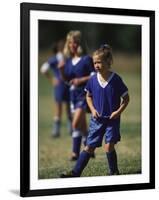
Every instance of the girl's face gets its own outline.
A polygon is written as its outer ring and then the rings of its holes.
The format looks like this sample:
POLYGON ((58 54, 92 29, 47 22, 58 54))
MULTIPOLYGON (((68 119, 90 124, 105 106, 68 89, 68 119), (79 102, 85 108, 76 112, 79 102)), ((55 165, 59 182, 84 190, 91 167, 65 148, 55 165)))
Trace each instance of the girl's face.
POLYGON ((94 67, 97 72, 102 72, 110 70, 109 69, 109 68, 106 62, 103 61, 99 56, 95 55, 94 57, 93 55, 93 59, 94 67))
POLYGON ((68 43, 69 51, 70 49, 71 54, 75 54, 77 51, 78 46, 79 46, 77 42, 76 42, 74 38, 71 38, 68 43))

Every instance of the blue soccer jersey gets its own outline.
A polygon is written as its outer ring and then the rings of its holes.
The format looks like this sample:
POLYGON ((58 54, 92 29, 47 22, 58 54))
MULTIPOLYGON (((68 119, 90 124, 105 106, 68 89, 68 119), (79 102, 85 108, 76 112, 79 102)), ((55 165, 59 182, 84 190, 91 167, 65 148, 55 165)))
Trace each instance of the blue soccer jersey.
MULTIPOLYGON (((66 63, 65 64, 65 72, 64 70, 65 75, 69 81, 75 78, 80 78, 85 76, 89 76, 92 72, 94 72, 93 62, 91 57, 89 56, 82 56, 79 61, 75 64, 73 64, 73 62, 71 58, 67 59, 66 63)), ((73 110, 80 107, 82 108, 86 108, 85 95, 84 88, 86 85, 86 83, 82 83, 84 84, 77 86, 72 85, 70 88, 70 96, 72 105, 72 110, 73 110)))
POLYGON ((111 142, 116 143, 121 140, 120 139, 120 117, 117 119, 109 119, 110 116, 113 111, 117 110, 120 106, 121 97, 123 97, 128 93, 128 89, 120 77, 120 76, 113 72, 112 72, 108 80, 104 84, 100 81, 98 73, 91 77, 86 86, 85 89, 89 94, 92 98, 93 102, 93 105, 100 115, 101 116, 96 119, 91 116, 89 128, 88 132, 87 145, 93 147, 99 147, 102 145, 102 141, 105 134, 105 143, 109 143, 111 142))
POLYGON ((54 87, 54 91, 53 96, 54 94, 55 99, 57 102, 61 102, 64 101, 69 102, 70 97, 69 96, 69 86, 62 80, 60 72, 57 66, 59 62, 63 59, 63 55, 61 53, 57 53, 59 54, 56 54, 56 56, 52 56, 52 57, 48 59, 48 62, 49 66, 53 73, 55 77, 55 78, 59 80, 59 84, 54 87))
POLYGON ((128 89, 120 77, 120 76, 113 72, 112 72, 108 80, 108 81, 103 84, 102 83, 99 78, 99 74, 98 73, 91 77, 87 84, 85 88, 85 90, 89 92, 89 93, 92 97, 93 103, 93 105, 100 115, 100 116, 105 117, 110 117, 111 113, 116 110, 120 107, 121 97, 122 97, 128 93, 128 89))
POLYGON ((52 71, 55 77, 59 80, 61 80, 61 76, 58 68, 57 67, 57 66, 59 62, 61 58, 62 60, 62 56, 59 52, 56 56, 53 56, 48 59, 48 63, 50 67, 50 68, 52 71))
POLYGON ((74 65, 71 58, 67 59, 65 66, 65 74, 69 80, 73 79, 74 78, 78 78, 90 75, 90 73, 94 71, 93 62, 91 57, 89 56, 85 56, 81 57, 79 61, 75 64, 74 65))

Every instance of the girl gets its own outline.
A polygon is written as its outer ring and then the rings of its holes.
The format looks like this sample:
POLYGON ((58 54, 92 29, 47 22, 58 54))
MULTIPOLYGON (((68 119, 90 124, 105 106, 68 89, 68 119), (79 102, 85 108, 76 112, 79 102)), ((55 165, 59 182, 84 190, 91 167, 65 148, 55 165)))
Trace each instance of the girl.
POLYGON ((128 89, 120 77, 120 76, 110 70, 111 65, 113 60, 112 57, 112 51, 110 45, 103 45, 101 48, 94 52, 93 57, 94 66, 97 73, 93 76, 91 78, 88 82, 85 88, 86 92, 86 96, 87 102, 92 114, 91 118, 90 123, 87 142, 86 146, 81 153, 77 162, 75 166, 71 172, 61 175, 62 178, 71 177, 79 177, 86 166, 90 158, 90 155, 94 152, 96 148, 101 146, 103 138, 104 136, 105 146, 105 150, 109 168, 109 175, 118 175, 119 173, 117 161, 117 156, 115 148, 115 144, 120 140, 120 116, 128 104, 129 100, 128 89))
POLYGON ((62 78, 70 84, 70 92, 71 110, 73 114, 72 123, 72 153, 71 160, 77 160, 80 152, 81 140, 83 135, 84 143, 86 142, 87 132, 86 118, 85 111, 87 105, 86 102, 84 88, 92 72, 94 71, 93 64, 91 57, 87 56, 82 56, 82 49, 80 44, 81 42, 81 32, 77 30, 78 31, 70 31, 67 35, 66 41, 64 49, 64 54, 66 57, 65 65, 62 61, 60 66, 59 64, 59 68, 61 72, 62 78))
POLYGON ((53 94, 55 99, 54 100, 55 104, 54 107, 55 113, 53 126, 52 131, 52 136, 55 137, 59 137, 60 135, 61 120, 62 114, 62 106, 64 102, 66 105, 66 110, 68 121, 68 130, 71 135, 71 116, 69 104, 69 86, 65 84, 60 75, 59 69, 58 68, 58 64, 63 61, 64 57, 63 54, 64 42, 65 41, 61 40, 54 45, 52 50, 54 55, 48 59, 49 60, 42 65, 40 70, 42 74, 44 74, 49 81, 50 81, 51 85, 53 85, 53 89, 54 93, 53 94), (49 69, 51 69, 52 73, 52 74, 49 73, 49 69))

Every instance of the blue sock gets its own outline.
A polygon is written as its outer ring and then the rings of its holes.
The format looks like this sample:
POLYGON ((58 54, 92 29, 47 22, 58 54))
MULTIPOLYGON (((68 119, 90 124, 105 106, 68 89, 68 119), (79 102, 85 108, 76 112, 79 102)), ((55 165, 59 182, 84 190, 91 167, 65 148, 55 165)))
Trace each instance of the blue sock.
POLYGON ((106 154, 108 162, 109 167, 110 175, 118 172, 117 159, 117 155, 115 149, 114 151, 108 152, 106 154))
POLYGON ((86 152, 87 151, 82 151, 80 154, 79 158, 76 163, 75 168, 74 166, 73 172, 76 176, 80 176, 82 172, 86 166, 90 158, 90 153, 86 152))
POLYGON ((72 134, 72 152, 76 154, 78 157, 79 155, 81 146, 81 142, 82 138, 80 131, 76 130, 74 130, 72 134))

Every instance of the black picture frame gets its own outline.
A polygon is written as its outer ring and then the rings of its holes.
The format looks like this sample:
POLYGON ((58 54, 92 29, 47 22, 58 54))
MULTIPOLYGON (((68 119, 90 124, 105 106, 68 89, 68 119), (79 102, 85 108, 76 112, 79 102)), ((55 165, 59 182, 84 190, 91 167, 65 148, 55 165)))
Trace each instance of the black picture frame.
POLYGON ((20 139, 20 195, 23 197, 45 195, 77 194, 78 193, 91 193, 113 191, 134 190, 147 189, 151 189, 155 188, 155 12, 148 10, 141 10, 121 9, 113 8, 91 7, 76 6, 66 5, 59 5, 27 3, 21 3, 20 8, 21 14, 20 18, 21 28, 21 60, 20 64, 21 70, 21 85, 20 89, 21 97, 21 114, 21 126, 20 130, 21 134, 20 139), (32 10, 41 11, 52 11, 67 12, 100 14, 115 15, 119 16, 121 15, 125 17, 130 16, 147 17, 149 18, 150 28, 149 38, 150 42, 150 72, 149 76, 150 80, 150 114, 149 119, 150 127, 149 131, 150 159, 149 163, 150 171, 150 178, 148 183, 125 184, 117 185, 104 185, 100 186, 80 187, 64 188, 38 189, 32 190, 30 187, 30 72, 31 74, 30 65, 30 54, 29 56, 30 48, 30 13, 32 10))

